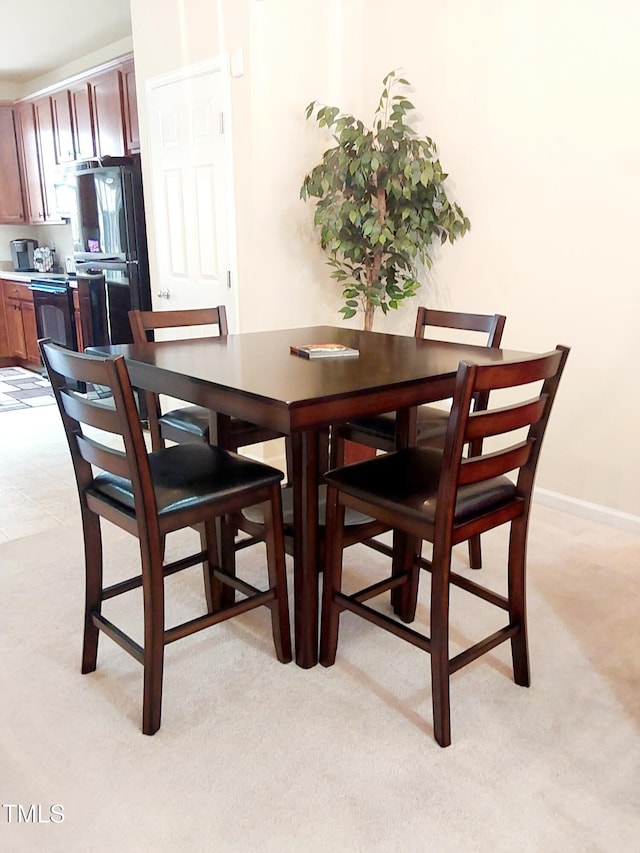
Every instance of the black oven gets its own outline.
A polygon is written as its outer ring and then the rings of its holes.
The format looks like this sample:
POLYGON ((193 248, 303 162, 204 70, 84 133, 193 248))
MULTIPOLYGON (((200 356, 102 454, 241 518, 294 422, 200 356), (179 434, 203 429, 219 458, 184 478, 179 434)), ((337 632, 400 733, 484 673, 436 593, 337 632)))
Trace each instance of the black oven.
POLYGON ((47 338, 69 349, 77 351, 78 347, 74 315, 73 295, 70 280, 43 277, 31 279, 30 289, 33 295, 36 323, 38 338, 47 338))

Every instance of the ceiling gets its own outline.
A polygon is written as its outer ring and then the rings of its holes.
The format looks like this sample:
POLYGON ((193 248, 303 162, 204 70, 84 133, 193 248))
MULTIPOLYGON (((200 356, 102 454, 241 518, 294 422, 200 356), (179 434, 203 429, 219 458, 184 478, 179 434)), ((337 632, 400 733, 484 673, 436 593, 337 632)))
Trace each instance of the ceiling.
POLYGON ((130 0, 29 0, 5 0, 2 5, 2 24, 0 28, 0 83, 25 83, 116 42, 131 36, 130 0))

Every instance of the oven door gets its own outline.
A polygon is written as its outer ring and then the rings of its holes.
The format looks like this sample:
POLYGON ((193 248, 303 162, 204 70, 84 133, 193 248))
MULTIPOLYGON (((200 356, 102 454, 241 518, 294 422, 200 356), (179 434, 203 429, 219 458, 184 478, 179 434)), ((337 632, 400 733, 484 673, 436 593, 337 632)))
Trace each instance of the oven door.
POLYGON ((52 282, 44 280, 32 279, 30 287, 33 297, 38 338, 47 338, 69 349, 78 351, 74 314, 72 290, 67 282, 52 282))

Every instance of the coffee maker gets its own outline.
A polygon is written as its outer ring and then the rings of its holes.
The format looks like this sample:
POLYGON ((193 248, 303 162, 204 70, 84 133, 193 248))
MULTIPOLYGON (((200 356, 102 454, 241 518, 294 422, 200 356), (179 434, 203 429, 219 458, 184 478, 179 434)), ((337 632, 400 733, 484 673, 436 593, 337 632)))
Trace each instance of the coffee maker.
POLYGON ((35 271, 34 260, 34 249, 38 247, 38 241, 31 239, 18 239, 10 241, 11 256, 15 272, 30 272, 35 271))

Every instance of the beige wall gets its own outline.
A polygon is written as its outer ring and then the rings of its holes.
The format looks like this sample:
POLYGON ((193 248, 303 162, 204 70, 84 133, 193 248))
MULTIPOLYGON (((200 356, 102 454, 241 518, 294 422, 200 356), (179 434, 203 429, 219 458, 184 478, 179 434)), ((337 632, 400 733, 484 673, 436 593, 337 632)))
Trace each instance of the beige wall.
MULTIPOLYGON (((297 199, 302 178, 330 141, 303 117, 305 105, 315 98, 370 117, 379 96, 381 79, 388 70, 400 66, 416 88, 412 98, 424 116, 421 128, 436 140, 453 189, 472 223, 472 231, 456 246, 445 246, 419 300, 442 307, 506 313, 505 346, 544 351, 561 342, 573 347, 543 456, 537 485, 570 498, 640 517, 640 397, 633 367, 640 354, 638 331, 640 262, 635 231, 638 227, 640 119, 637 103, 640 79, 640 7, 631 0, 584 0, 461 0, 453 5, 427 0, 396 0, 392 8, 381 0, 224 0, 216 2, 132 0, 133 37, 142 117, 144 79, 241 46, 246 74, 231 81, 235 165, 241 329, 245 330, 338 321, 339 297, 311 231, 312 210, 297 199)), ((377 329, 411 333, 415 305, 400 314, 375 320, 377 329)))

